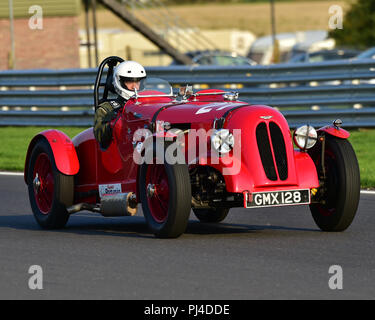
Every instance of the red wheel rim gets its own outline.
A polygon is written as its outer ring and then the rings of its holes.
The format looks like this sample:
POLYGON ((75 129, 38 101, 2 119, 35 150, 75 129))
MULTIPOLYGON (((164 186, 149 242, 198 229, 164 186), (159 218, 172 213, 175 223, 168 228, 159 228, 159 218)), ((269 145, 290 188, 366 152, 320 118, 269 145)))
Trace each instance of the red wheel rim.
POLYGON ((169 200, 169 189, 167 173, 166 173, 164 165, 160 164, 156 164, 152 165, 148 165, 147 169, 146 178, 146 193, 148 204, 149 209, 154 220, 159 223, 163 223, 166 219, 168 214, 169 200))
POLYGON ((42 214, 47 214, 51 211, 54 192, 54 183, 52 167, 49 157, 46 153, 40 153, 36 159, 33 174, 33 184, 35 200, 38 207, 42 214))

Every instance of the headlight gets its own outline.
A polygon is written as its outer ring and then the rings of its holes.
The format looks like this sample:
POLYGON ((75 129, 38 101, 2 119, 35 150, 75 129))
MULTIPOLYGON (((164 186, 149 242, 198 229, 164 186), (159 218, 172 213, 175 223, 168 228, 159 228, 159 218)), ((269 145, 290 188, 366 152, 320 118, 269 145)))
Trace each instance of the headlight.
POLYGON ((311 126, 309 125, 305 125, 301 127, 300 127, 295 130, 293 138, 295 143, 300 149, 304 150, 312 148, 315 144, 317 140, 317 133, 315 129, 311 126))
POLYGON ((227 129, 220 129, 215 131, 211 138, 211 144, 214 149, 218 152, 222 154, 228 153, 229 152, 233 149, 234 143, 234 137, 232 133, 227 129))

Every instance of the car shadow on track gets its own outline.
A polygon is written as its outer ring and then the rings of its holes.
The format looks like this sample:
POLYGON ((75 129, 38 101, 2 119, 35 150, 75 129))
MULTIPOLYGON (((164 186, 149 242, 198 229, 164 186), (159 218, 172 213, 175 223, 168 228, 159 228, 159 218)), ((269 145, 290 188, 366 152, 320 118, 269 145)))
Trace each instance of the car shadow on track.
POLYGON ((263 231, 267 231, 271 230, 276 231, 283 231, 316 232, 321 230, 314 229, 302 228, 291 227, 272 225, 254 225, 234 223, 227 223, 223 222, 219 223, 204 223, 197 221, 190 221, 187 229, 185 233, 190 234, 208 235, 217 234, 243 234, 258 233, 263 231))
POLYGON ((37 223, 31 214, 26 215, 20 214, 9 216, 0 215, 0 230, 3 228, 52 233, 65 233, 78 234, 115 236, 138 237, 153 238, 154 236, 148 229, 143 217, 105 218, 99 215, 91 214, 81 214, 71 217, 65 227, 61 229, 46 230, 41 228, 37 223))
MULTIPOLYGON (((53 232, 89 235, 116 236, 126 237, 147 238, 154 238, 154 235, 150 232, 143 216, 115 218, 105 218, 99 215, 87 214, 83 213, 72 217, 71 218, 65 228, 57 230, 44 230, 37 224, 32 215, 24 215, 0 216, 0 229, 5 228, 43 232, 53 232)), ((228 223, 224 222, 218 223, 202 223, 196 220, 191 219, 185 232, 185 235, 199 235, 203 236, 247 234, 261 233, 264 231, 282 231, 315 232, 321 232, 317 229, 289 227, 274 225, 254 225, 235 223, 228 223)))

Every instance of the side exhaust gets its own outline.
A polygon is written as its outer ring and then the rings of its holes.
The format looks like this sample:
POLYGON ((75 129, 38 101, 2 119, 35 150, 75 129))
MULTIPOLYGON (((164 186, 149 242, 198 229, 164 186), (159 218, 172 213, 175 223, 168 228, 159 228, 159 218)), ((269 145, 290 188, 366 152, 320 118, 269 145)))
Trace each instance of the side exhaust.
POLYGON ((128 193, 122 193, 107 195, 102 196, 101 200, 100 211, 101 214, 106 217, 129 216, 135 215, 137 211, 137 203, 135 194, 132 192, 128 193))
POLYGON ((132 216, 136 214, 137 210, 137 206, 136 195, 132 192, 128 193, 124 193, 105 195, 102 196, 100 205, 96 204, 82 203, 76 204, 66 209, 70 215, 83 210, 86 210, 99 213, 106 217, 132 216))

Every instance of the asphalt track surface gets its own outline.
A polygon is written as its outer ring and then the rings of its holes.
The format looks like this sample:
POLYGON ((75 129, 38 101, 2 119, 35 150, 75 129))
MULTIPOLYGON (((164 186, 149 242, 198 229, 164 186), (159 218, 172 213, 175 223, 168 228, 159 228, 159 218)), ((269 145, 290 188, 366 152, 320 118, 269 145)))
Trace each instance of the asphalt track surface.
POLYGON ((260 209, 232 209, 226 220, 219 224, 205 224, 198 222, 192 213, 186 233, 178 239, 156 239, 148 230, 141 212, 134 217, 108 218, 86 212, 78 213, 71 217, 65 229, 57 231, 42 231, 35 222, 30 209, 26 187, 22 176, 0 175, 0 299, 137 299, 186 300, 217 299, 221 300, 276 299, 375 299, 375 194, 361 194, 360 209, 350 229, 340 233, 329 233, 318 231, 307 206, 260 209), (43 272, 43 290, 31 290, 28 284, 32 274, 28 272, 31 265, 39 265, 43 272), (330 277, 329 268, 338 264, 342 270, 342 289, 331 290, 329 286, 330 277))

